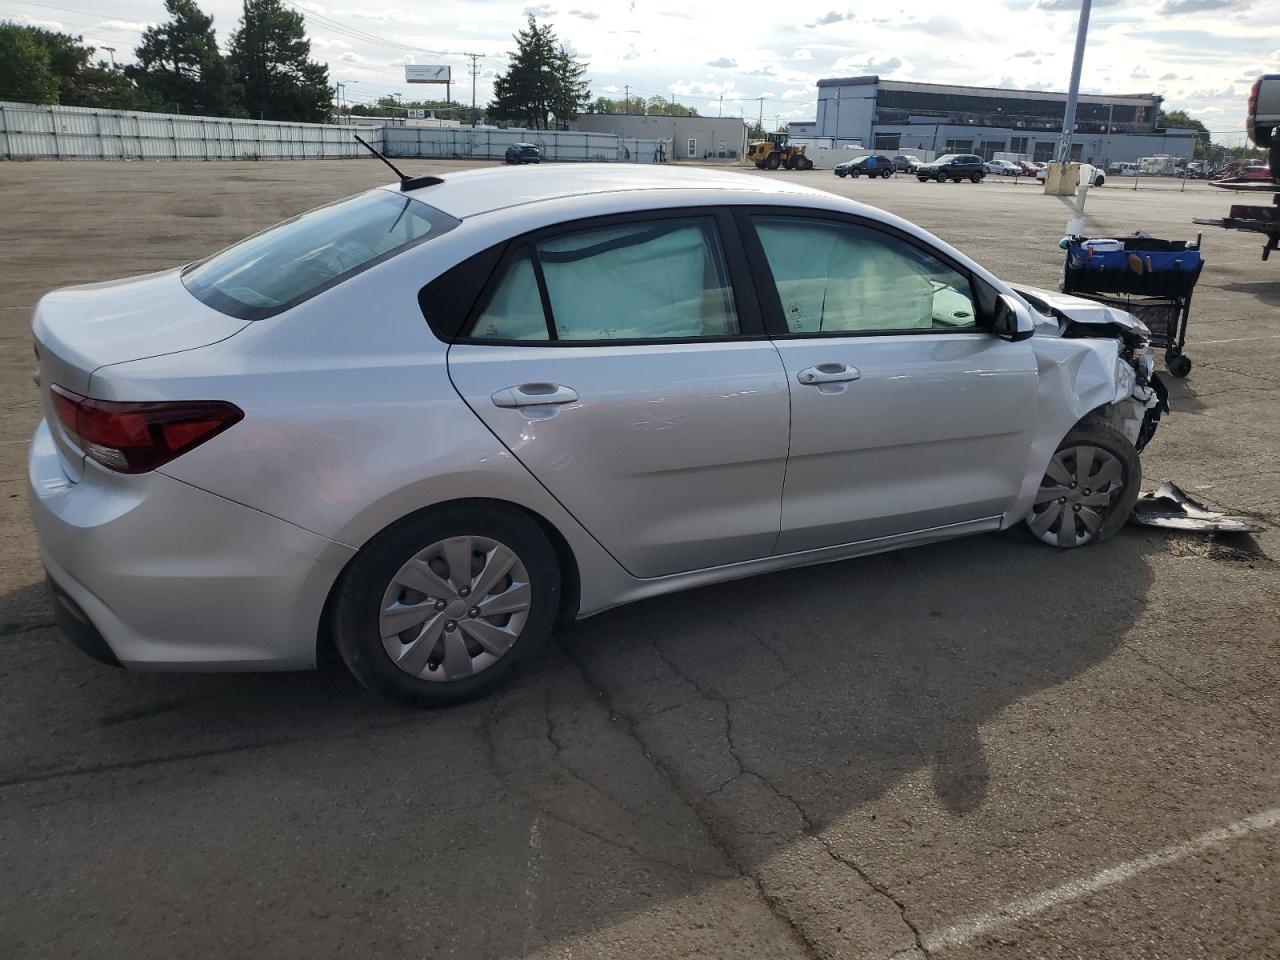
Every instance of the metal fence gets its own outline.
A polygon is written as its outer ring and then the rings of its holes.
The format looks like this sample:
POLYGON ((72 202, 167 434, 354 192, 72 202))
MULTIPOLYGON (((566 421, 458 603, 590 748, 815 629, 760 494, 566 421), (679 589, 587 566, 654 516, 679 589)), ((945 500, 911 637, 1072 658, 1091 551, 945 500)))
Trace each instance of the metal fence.
POLYGON ((612 134, 520 129, 427 128, 407 126, 383 127, 388 156, 401 157, 462 158, 502 158, 507 148, 515 143, 534 143, 545 159, 562 161, 661 162, 670 157, 670 140, 622 138, 612 134))
POLYGON ((519 142, 535 142, 548 160, 662 162, 670 157, 670 141, 625 139, 609 134, 513 129, 503 130, 393 126, 351 126, 233 119, 0 102, 0 159, 160 159, 179 160, 341 158, 370 156, 353 138, 354 131, 392 157, 501 158, 509 145, 519 142))
MULTIPOLYGON (((262 121, 0 102, 0 156, 6 159, 274 159, 335 158, 369 155, 352 138, 350 129, 331 125, 262 121)), ((362 135, 376 146, 382 144, 384 127, 364 128, 362 135)))

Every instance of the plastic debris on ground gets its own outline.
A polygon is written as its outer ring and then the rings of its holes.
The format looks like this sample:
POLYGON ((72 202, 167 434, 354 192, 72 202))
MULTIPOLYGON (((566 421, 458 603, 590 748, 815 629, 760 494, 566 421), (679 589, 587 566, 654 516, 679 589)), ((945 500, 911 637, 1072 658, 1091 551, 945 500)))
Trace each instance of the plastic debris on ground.
POLYGON ((1264 526, 1252 520, 1228 515, 1208 508, 1188 495, 1174 483, 1166 481, 1155 490, 1141 492, 1133 512, 1132 521, 1143 525, 1186 532, 1213 533, 1259 533, 1265 530, 1264 526))

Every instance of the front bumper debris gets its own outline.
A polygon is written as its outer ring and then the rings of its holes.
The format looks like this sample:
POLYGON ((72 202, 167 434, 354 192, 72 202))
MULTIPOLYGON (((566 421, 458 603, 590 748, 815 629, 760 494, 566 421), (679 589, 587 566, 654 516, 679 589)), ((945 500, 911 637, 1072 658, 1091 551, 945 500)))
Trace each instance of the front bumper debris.
POLYGON ((1141 493, 1133 511, 1132 520, 1139 524, 1160 528, 1199 533, 1256 533, 1264 531, 1265 527, 1257 522, 1211 510, 1189 496, 1176 485, 1166 480, 1156 490, 1141 493))

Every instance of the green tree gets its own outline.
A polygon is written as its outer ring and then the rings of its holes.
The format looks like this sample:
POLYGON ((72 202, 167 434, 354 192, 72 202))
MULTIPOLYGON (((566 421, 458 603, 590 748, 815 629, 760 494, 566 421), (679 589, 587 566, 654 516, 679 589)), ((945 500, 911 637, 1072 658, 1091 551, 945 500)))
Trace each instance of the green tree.
POLYGON ((280 0, 245 0, 239 29, 231 36, 229 57, 232 81, 243 89, 242 99, 249 116, 262 119, 313 122, 323 122, 330 117, 333 91, 329 84, 327 67, 310 59, 311 46, 305 35, 305 22, 301 13, 286 8, 280 0))
POLYGON ((496 120, 519 123, 535 129, 548 129, 552 122, 565 122, 575 118, 586 106, 590 97, 589 86, 585 79, 586 65, 573 58, 558 40, 551 25, 539 26, 531 15, 526 28, 514 35, 517 48, 510 56, 510 65, 506 73, 494 79, 494 99, 488 110, 489 116, 496 120))
POLYGON ((601 96, 597 98, 588 105, 585 112, 599 114, 640 114, 695 117, 699 115, 697 110, 683 105, 675 101, 656 96, 647 101, 641 97, 613 99, 601 96))
MULTIPOLYGON (((40 102, 55 102, 66 105, 135 110, 156 109, 157 103, 140 90, 124 72, 113 68, 103 61, 93 62, 94 48, 83 44, 82 38, 40 28, 7 24, 18 31, 7 39, 23 62, 35 69, 36 85, 27 84, 27 92, 41 96, 40 102), (48 78, 53 80, 54 96, 49 96, 48 78), (32 47, 40 49, 41 53, 32 55, 32 47)), ((0 76, 13 67, 12 57, 0 50, 0 76)))
POLYGON ((58 99, 58 81, 52 70, 48 48, 35 37, 30 29, 11 22, 2 22, 0 26, 0 100, 41 103, 56 103, 58 99))
POLYGON ((1194 156, 1198 158, 1205 157, 1208 153, 1211 139, 1210 130, 1200 121, 1192 118, 1183 110, 1177 110, 1167 111, 1161 110, 1158 115, 1157 126, 1163 128, 1188 128, 1197 130, 1194 156))
POLYGON ((164 0, 171 20, 145 31, 135 53, 137 64, 126 68, 128 75, 136 81, 141 89, 162 103, 179 105, 181 112, 225 116, 242 115, 237 91, 231 83, 229 64, 219 50, 211 16, 204 13, 194 0, 164 0))

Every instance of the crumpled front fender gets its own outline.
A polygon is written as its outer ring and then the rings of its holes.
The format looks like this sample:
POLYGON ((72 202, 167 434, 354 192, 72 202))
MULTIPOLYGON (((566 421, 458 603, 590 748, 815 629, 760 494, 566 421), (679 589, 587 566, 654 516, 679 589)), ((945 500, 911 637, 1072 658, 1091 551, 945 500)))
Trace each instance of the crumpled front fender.
POLYGON ((1037 362, 1039 380, 1036 419, 1026 472, 1017 498, 1003 525, 1007 527, 1021 520, 1030 510, 1048 464, 1063 437, 1087 414, 1103 406, 1127 399, 1135 386, 1131 368, 1119 358, 1120 341, 1112 339, 1037 337, 1029 339, 1037 362), (1122 370, 1129 373, 1127 380, 1122 370))

